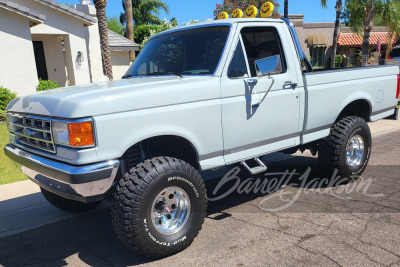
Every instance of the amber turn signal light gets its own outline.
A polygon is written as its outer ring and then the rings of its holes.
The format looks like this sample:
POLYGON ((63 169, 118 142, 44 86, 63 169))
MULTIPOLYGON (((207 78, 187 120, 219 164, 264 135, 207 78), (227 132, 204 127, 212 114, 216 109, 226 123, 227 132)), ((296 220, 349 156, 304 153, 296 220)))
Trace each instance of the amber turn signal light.
POLYGON ((71 146, 78 147, 94 145, 92 126, 92 122, 88 121, 89 122, 69 123, 68 122, 68 127, 69 143, 71 146))

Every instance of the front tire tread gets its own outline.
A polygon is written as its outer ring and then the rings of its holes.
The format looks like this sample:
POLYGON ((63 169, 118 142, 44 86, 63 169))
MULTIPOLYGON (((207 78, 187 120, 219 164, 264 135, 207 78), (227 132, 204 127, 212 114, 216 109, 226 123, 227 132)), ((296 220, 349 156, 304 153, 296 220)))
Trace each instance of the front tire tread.
POLYGON ((136 252, 146 257, 153 258, 164 257, 183 250, 191 244, 200 231, 203 224, 207 206, 205 202, 202 212, 203 216, 197 231, 189 240, 185 240, 175 247, 174 250, 168 249, 152 248, 146 240, 143 240, 141 236, 142 232, 139 226, 141 223, 139 216, 140 210, 139 206, 143 200, 142 196, 150 187, 153 182, 163 173, 170 171, 183 171, 195 178, 197 183, 202 185, 198 193, 206 195, 206 190, 202 178, 194 168, 186 162, 170 157, 156 157, 138 164, 136 167, 131 168, 117 184, 113 193, 114 199, 112 207, 112 220, 115 231, 123 243, 136 252))

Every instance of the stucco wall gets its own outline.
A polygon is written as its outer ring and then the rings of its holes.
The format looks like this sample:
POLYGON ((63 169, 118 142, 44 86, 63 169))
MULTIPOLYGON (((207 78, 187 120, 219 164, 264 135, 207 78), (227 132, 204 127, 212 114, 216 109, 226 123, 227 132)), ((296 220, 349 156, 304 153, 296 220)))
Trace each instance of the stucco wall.
POLYGON ((305 40, 309 35, 316 34, 321 34, 326 36, 329 42, 327 49, 325 52, 325 65, 329 64, 328 63, 328 59, 332 54, 331 50, 331 46, 333 42, 334 27, 334 23, 304 23, 303 30, 302 34, 303 34, 304 39, 302 39, 303 44, 302 44, 304 48, 303 49, 307 55, 309 57, 310 57, 309 52, 309 48, 307 48, 307 43, 306 45, 305 40))
POLYGON ((78 84, 91 83, 86 42, 86 33, 87 29, 83 26, 83 22, 80 20, 62 12, 32 0, 19 0, 20 4, 34 10, 39 13, 47 15, 45 23, 31 28, 31 33, 34 35, 43 35, 47 34, 64 36, 65 44, 66 49, 70 49, 70 53, 67 53, 67 67, 69 68, 68 72, 71 84, 71 85, 78 84), (84 61, 79 64, 76 61, 78 53, 80 51, 83 55, 84 61))
POLYGON ((329 42, 329 45, 325 53, 325 66, 328 62, 328 59, 331 55, 331 47, 330 47, 333 42, 333 37, 335 22, 321 23, 304 23, 303 18, 304 20, 304 15, 288 15, 294 25, 298 36, 299 41, 301 45, 302 49, 308 58, 310 57, 310 51, 305 42, 305 40, 309 35, 316 34, 322 34, 326 36, 329 42))
POLYGON ((65 63, 63 54, 63 50, 61 41, 63 37, 55 35, 32 35, 32 41, 42 41, 43 45, 46 62, 47 71, 49 80, 55 81, 62 86, 66 86, 66 80, 65 63))
POLYGON ((28 19, 24 17, 4 9, 0 9, 0 53, 1 57, 0 76, 0 85, 4 86, 12 91, 16 92, 20 96, 35 93, 38 82, 34 55, 29 24, 28 19))
POLYGON ((111 55, 113 74, 114 80, 119 80, 125 74, 129 67, 130 66, 129 53, 128 51, 111 51, 111 55))
MULTIPOLYGON (((99 31, 97 23, 93 26, 85 27, 85 34, 87 42, 87 50, 92 83, 93 82, 100 82, 102 79, 103 73, 101 52, 99 31)), ((96 18, 96 8, 92 5, 74 5, 75 9, 93 17, 96 18)))

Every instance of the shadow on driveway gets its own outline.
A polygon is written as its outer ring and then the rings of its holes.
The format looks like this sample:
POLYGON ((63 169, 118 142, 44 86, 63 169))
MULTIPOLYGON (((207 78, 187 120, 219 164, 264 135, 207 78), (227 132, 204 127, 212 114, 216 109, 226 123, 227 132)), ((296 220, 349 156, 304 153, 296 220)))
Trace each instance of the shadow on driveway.
MULTIPOLYGON (((9 266, 19 266, 23 265, 38 266, 50 266, 55 267, 69 265, 79 265, 83 263, 93 266, 128 266, 152 262, 153 261, 135 254, 125 247, 115 235, 111 224, 110 207, 85 213, 78 216, 22 233, 0 239, 0 265, 9 266)), ((242 213, 250 212, 264 214, 269 213, 256 206, 258 199, 275 194, 282 190, 289 190, 295 191, 300 189, 295 184, 300 184, 298 178, 291 178, 286 185, 281 186, 266 194, 256 193, 240 194, 236 191, 225 198, 218 201, 209 202, 207 218, 215 220, 222 220, 235 212, 242 213), (293 185, 288 188, 288 183, 293 185)), ((295 157, 289 161, 285 161, 271 165, 268 172, 284 173, 289 165, 291 169, 295 168, 298 173, 304 172, 311 165, 314 170, 306 180, 320 180, 321 175, 315 168, 317 160, 313 158, 295 157)), ((306 194, 301 196, 300 208, 313 209, 315 205, 321 208, 331 205, 335 198, 322 194, 306 194)), ((219 180, 211 180, 206 182, 208 193, 212 193, 219 180)), ((242 170, 239 175, 241 182, 250 177, 248 173, 242 170)), ((388 178, 397 177, 397 168, 388 178)), ((253 178, 265 179, 264 173, 253 178)), ((337 187, 346 186, 346 184, 338 184, 337 187)), ((343 201, 339 201, 334 205, 340 205, 343 201)), ((233 185, 227 184, 225 190, 233 185)), ((234 231, 234 229, 226 229, 226 231, 234 231)), ((311 190, 316 188, 305 188, 311 190)), ((316 212, 321 212, 318 208, 316 212)))

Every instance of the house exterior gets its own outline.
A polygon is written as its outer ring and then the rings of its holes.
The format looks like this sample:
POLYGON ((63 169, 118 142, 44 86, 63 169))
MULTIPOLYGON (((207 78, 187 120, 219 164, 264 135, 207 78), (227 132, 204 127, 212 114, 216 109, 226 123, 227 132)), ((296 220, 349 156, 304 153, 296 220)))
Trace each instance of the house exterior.
MULTIPOLYGON (((38 78, 52 80, 63 86, 83 84, 102 81, 103 76, 100 43, 95 7, 88 1, 81 1, 80 5, 69 7, 51 0, 0 0, 0 52, 1 56, 0 73, 0 84, 21 96, 34 93, 38 84, 38 78)), ((133 42, 114 33, 109 31, 111 56, 113 63, 113 69, 114 79, 120 79, 128 68, 130 64, 129 57, 129 51, 139 51, 139 46, 133 42)))
MULTIPOLYGON (((311 60, 314 67, 329 67, 329 63, 332 52, 333 37, 335 24, 334 22, 322 23, 304 23, 304 15, 289 15, 289 18, 293 23, 295 27, 303 50, 311 60)), ((342 55, 344 59, 343 64, 342 62, 343 67, 352 66, 361 66, 361 50, 363 39, 363 37, 353 33, 349 27, 341 27, 338 39, 338 44, 337 55, 342 55)), ((383 57, 390 39, 388 30, 384 27, 374 27, 371 32, 370 41, 371 56, 376 58, 369 63, 373 64, 379 64, 379 54, 374 54, 379 42, 381 47, 383 57)), ((396 39, 391 39, 394 44, 396 39)))

